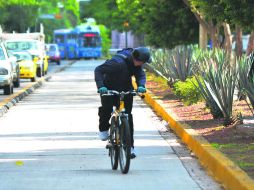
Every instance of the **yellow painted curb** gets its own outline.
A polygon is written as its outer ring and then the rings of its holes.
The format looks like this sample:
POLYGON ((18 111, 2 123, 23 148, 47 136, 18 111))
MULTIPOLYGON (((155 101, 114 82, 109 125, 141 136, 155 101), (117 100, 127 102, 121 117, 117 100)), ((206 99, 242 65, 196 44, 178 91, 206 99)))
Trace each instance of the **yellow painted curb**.
POLYGON ((28 89, 32 87, 34 84, 30 84, 26 86, 22 89, 16 93, 13 94, 9 96, 0 102, 0 107, 3 106, 18 96, 24 92, 28 89))
POLYGON ((206 140, 187 125, 175 121, 162 105, 157 102, 159 101, 154 100, 152 96, 147 92, 145 96, 145 101, 153 108, 156 113, 169 123, 169 125, 182 140, 195 154, 198 158, 200 162, 216 180, 220 182, 226 189, 233 190, 254 190, 254 181, 242 170, 235 164, 225 156, 210 145, 206 140))
POLYGON ((15 98, 18 97, 18 96, 26 91, 36 84, 40 82, 46 81, 44 80, 46 79, 42 78, 40 79, 34 83, 29 84, 27 85, 23 88, 17 92, 11 95, 10 95, 6 98, 0 102, 0 106, 2 106, 6 104, 15 98))

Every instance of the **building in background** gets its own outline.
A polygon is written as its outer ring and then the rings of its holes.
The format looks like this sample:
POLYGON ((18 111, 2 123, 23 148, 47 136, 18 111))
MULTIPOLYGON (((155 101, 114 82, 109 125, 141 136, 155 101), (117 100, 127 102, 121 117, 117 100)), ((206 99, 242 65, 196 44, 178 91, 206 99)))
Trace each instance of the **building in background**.
POLYGON ((126 40, 127 42, 127 47, 133 48, 137 47, 145 45, 144 44, 144 39, 143 35, 139 35, 139 36, 134 34, 130 31, 126 32, 120 32, 116 30, 113 30, 111 33, 111 39, 112 43, 111 48, 114 49, 121 49, 126 47, 126 40), (127 33, 127 37, 126 35, 127 33))

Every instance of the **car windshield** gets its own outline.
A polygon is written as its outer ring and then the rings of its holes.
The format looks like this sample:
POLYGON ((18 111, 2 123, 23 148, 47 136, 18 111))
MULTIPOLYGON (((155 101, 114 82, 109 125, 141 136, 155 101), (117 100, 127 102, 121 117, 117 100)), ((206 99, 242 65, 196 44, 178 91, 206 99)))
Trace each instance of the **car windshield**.
POLYGON ((27 42, 23 41, 25 42, 7 42, 7 45, 6 46, 8 50, 18 51, 23 50, 39 49, 38 48, 36 42, 27 42))
POLYGON ((0 60, 5 60, 5 56, 2 48, 0 46, 0 60))
POLYGON ((49 51, 54 51, 52 52, 56 51, 56 47, 52 45, 49 47, 49 51))
POLYGON ((31 57, 33 56, 27 53, 15 53, 14 56, 18 58, 16 59, 23 60, 32 60, 33 58, 31 57))

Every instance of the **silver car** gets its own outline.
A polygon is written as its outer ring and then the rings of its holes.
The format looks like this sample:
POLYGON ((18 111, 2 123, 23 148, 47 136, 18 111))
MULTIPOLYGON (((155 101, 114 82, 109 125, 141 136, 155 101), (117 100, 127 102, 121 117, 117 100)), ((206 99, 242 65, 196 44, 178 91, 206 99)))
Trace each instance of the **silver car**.
POLYGON ((6 50, 4 45, 1 42, 0 47, 0 89, 3 89, 5 95, 9 95, 13 93, 13 82, 14 74, 13 70, 14 70, 12 63, 12 62, 16 61, 16 58, 14 57, 9 57, 6 50))

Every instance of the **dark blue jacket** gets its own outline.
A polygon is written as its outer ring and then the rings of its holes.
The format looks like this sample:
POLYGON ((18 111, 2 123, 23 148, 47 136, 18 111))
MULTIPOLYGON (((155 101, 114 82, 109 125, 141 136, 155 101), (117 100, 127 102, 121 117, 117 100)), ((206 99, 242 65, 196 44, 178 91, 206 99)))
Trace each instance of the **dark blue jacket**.
POLYGON ((132 55, 131 56, 133 49, 131 48, 127 48, 120 51, 110 59, 95 68, 95 78, 96 84, 98 89, 103 86, 108 88, 109 90, 126 91, 131 90, 133 89, 132 82, 132 76, 135 76, 137 85, 145 87, 146 80, 146 76, 144 71, 142 67, 135 67, 133 62, 132 55))

